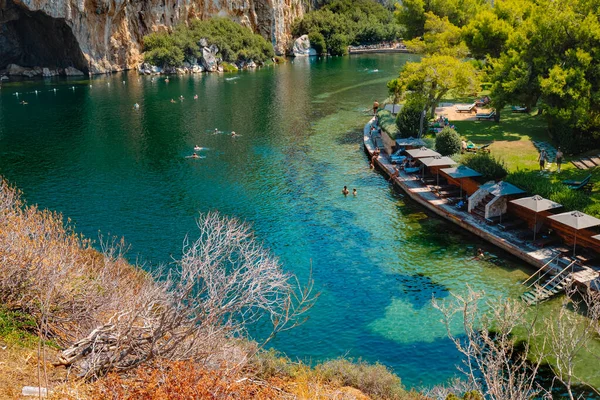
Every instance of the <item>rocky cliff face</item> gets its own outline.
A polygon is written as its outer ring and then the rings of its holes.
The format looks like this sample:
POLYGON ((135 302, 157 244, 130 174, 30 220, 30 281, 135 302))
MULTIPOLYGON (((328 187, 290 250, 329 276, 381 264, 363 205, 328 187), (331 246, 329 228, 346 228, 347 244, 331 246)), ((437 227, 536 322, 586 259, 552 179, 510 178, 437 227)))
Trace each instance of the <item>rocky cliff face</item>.
POLYGON ((28 66, 66 67, 71 66, 90 73, 101 73, 133 68, 141 61, 142 36, 154 31, 166 30, 178 24, 196 18, 205 19, 215 16, 230 18, 262 35, 273 43, 277 52, 282 53, 289 43, 291 26, 294 19, 302 16, 304 11, 303 0, 0 0, 0 69, 12 63, 28 66))

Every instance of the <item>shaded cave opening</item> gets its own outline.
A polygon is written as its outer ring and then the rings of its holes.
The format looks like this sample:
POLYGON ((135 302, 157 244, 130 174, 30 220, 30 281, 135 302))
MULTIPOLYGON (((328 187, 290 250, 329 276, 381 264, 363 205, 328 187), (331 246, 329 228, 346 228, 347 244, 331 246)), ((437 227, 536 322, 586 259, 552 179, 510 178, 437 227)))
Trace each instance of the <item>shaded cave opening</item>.
POLYGON ((0 69, 4 69, 10 64, 16 64, 23 67, 31 68, 37 66, 53 69, 71 67, 76 68, 84 73, 88 73, 88 64, 71 29, 63 19, 51 17, 41 11, 31 11, 22 6, 16 4, 11 0, 0 0, 0 69))

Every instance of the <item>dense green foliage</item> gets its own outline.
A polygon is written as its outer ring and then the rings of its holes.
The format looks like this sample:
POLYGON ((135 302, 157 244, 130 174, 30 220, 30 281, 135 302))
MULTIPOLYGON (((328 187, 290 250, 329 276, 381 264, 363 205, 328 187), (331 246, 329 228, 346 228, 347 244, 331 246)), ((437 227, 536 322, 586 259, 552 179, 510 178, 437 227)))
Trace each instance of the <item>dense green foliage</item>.
POLYGON ((425 97, 427 107, 430 111, 430 117, 434 117, 435 109, 443 97, 449 94, 459 96, 475 93, 479 85, 479 74, 472 64, 449 55, 432 55, 423 58, 420 62, 407 62, 399 73, 400 77, 388 82, 388 89, 395 98, 400 98, 414 92, 418 93, 425 97))
MULTIPOLYGON (((529 108, 540 106, 548 124, 548 130, 554 141, 569 153, 577 152, 600 145, 600 47, 599 1, 595 0, 497 0, 493 2, 478 0, 405 0, 397 7, 396 18, 405 28, 408 47, 417 52, 429 55, 446 55, 463 58, 467 49, 472 57, 485 61, 478 64, 485 74, 486 80, 492 83, 491 94, 494 107, 498 110, 508 105, 525 106, 529 108)), ((430 79, 436 74, 430 71, 424 79, 430 79)))
POLYGON ((461 151, 461 139, 457 132, 453 129, 446 125, 436 136, 435 144, 435 148, 437 152, 444 156, 448 156, 456 154, 461 151))
POLYGON ((566 210, 579 210, 595 216, 600 216, 600 210, 594 204, 591 198, 587 193, 570 189, 559 181, 552 181, 548 179, 540 179, 538 171, 517 171, 510 174, 506 177, 507 181, 530 193, 534 193, 563 205, 566 210))
POLYGON ((306 34, 310 35, 321 34, 325 42, 325 48, 333 55, 345 54, 347 50, 342 50, 340 46, 375 43, 395 40, 399 35, 400 30, 399 26, 395 21, 391 11, 375 1, 371 0, 333 0, 317 10, 309 12, 301 19, 294 22, 291 33, 296 37, 306 34))
POLYGON ((399 134, 398 136, 403 138, 414 137, 418 137, 421 129, 421 120, 423 123, 423 128, 422 132, 428 132, 428 119, 421 116, 426 106, 426 101, 422 96, 416 95, 412 95, 408 96, 407 100, 402 108, 399 112, 396 118, 396 124, 398 128, 399 134))
POLYGON ((393 139, 399 138, 400 136, 397 125, 395 119, 393 115, 390 111, 386 110, 379 110, 377 114, 379 122, 379 126, 393 139))
MULTIPOLYGON (((493 180, 497 181, 506 177, 508 172, 504 162, 488 153, 479 152, 479 153, 464 154, 461 160, 461 164, 471 168, 482 174, 482 179, 486 181, 493 180)), ((525 190, 525 188, 519 185, 516 185, 522 188, 525 190)), ((536 191, 531 193, 537 193, 536 191)))
POLYGON ((219 49, 219 54, 223 61, 232 63, 252 60, 259 63, 265 62, 274 56, 274 51, 272 45, 260 35, 254 33, 249 29, 227 19, 221 18, 214 18, 207 21, 196 20, 190 23, 189 27, 184 25, 178 25, 172 33, 163 32, 150 34, 144 37, 145 62, 163 67, 180 66, 184 61, 201 57, 202 50, 199 42, 205 38, 209 46, 215 44, 219 49))
POLYGON ((317 54, 322 55, 327 54, 327 44, 326 44, 324 36, 319 32, 315 31, 316 32, 310 32, 309 35, 309 40, 312 48, 315 50, 317 54))

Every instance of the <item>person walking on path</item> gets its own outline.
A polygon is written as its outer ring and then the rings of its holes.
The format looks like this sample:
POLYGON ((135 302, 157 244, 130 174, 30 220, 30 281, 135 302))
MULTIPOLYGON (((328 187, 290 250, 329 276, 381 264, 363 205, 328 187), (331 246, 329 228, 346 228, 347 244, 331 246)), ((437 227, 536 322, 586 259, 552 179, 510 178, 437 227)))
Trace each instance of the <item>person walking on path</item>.
POLYGON ((540 153, 538 158, 540 170, 541 173, 544 169, 547 158, 547 154, 545 149, 542 149, 540 153))
POLYGON ((561 171, 561 166, 563 158, 563 153, 560 148, 559 146, 556 153, 556 157, 557 171, 559 174, 561 171))

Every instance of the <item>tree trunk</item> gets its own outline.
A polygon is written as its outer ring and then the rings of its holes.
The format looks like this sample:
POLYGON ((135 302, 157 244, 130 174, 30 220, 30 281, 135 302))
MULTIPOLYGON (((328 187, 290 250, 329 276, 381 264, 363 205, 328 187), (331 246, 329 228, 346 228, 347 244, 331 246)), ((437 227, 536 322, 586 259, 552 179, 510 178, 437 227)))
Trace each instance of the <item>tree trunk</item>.
POLYGON ((500 122, 500 112, 497 108, 494 116, 494 121, 498 123, 500 122))

